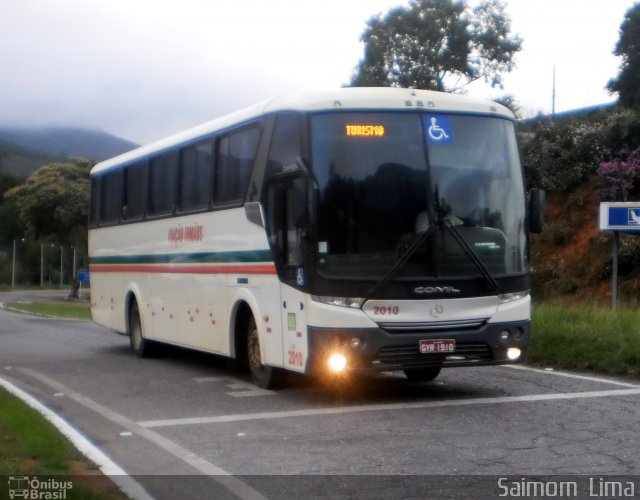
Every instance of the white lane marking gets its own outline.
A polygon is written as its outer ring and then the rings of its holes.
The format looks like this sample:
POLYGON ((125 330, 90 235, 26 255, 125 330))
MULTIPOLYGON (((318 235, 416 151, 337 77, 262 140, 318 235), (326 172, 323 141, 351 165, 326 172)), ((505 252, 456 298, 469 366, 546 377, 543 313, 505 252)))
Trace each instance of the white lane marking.
POLYGON ((242 500, 268 500, 262 494, 221 468, 207 461, 185 448, 155 432, 141 426, 135 422, 116 412, 67 387, 61 383, 43 374, 27 368, 18 368, 18 370, 40 381, 54 389, 65 393, 67 397, 100 415, 104 418, 118 425, 147 440, 206 475, 213 476, 213 480, 242 500))
POLYGON ((581 375, 568 372, 556 371, 551 371, 544 369, 539 369, 521 365, 504 365, 503 368, 515 369, 525 371, 529 371, 546 375, 552 375, 580 380, 614 385, 631 388, 640 388, 640 384, 636 384, 598 377, 581 375))
POLYGON ((105 454, 65 420, 27 393, 8 381, 0 377, 0 386, 21 400, 39 413, 53 425, 87 458, 99 466, 100 471, 111 479, 113 483, 117 485, 123 493, 136 500, 152 500, 152 498, 141 485, 132 478, 105 454))
POLYGON ((399 410, 452 407, 461 406, 500 404, 523 402, 532 402, 551 401, 634 395, 640 395, 640 387, 633 389, 628 389, 565 393, 557 393, 504 397, 463 399, 407 403, 361 405, 346 407, 332 407, 276 412, 269 412, 202 417, 140 421, 136 423, 145 428, 151 428, 203 424, 213 424, 257 420, 261 420, 329 415, 339 415, 353 413, 399 410))

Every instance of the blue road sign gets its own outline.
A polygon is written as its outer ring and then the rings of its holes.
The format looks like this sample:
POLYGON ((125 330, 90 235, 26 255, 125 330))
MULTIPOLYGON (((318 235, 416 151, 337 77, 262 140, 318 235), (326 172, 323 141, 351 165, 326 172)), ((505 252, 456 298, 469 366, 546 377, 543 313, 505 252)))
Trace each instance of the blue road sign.
POLYGON ((640 202, 602 202, 600 205, 599 227, 601 231, 617 232, 640 233, 640 202))

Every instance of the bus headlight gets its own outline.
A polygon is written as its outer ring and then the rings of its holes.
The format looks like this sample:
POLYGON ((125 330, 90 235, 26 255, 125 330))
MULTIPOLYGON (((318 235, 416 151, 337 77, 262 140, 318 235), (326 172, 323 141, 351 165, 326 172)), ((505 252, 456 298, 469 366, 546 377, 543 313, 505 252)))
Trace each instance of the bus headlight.
POLYGON ((507 358, 512 361, 519 359, 522 353, 521 349, 519 348, 508 348, 507 351, 507 358))
POLYGON ((319 296, 314 295, 311 297, 313 301, 321 303, 335 306, 351 308, 356 309, 360 309, 364 302, 364 298, 350 297, 319 296))
POLYGON ((523 299, 529 296, 530 292, 528 291, 515 292, 500 294, 498 297, 501 304, 504 304, 522 299, 523 299))
POLYGON ((328 366, 330 370, 334 373, 341 373, 346 369, 347 365, 347 359, 345 355, 341 353, 333 353, 328 359, 328 366))

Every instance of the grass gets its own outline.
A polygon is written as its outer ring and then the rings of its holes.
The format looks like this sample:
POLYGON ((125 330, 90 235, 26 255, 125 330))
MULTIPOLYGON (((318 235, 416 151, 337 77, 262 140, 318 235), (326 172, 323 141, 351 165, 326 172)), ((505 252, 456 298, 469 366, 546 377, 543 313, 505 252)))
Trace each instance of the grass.
POLYGON ((597 306, 575 306, 544 304, 536 304, 533 310, 533 344, 528 357, 528 362, 540 365, 562 368, 586 370, 619 375, 640 375, 640 311, 629 309, 612 310, 597 306))
POLYGON ((1 476, 22 476, 37 477, 42 480, 49 476, 56 476, 58 481, 71 482, 73 487, 67 491, 66 499, 121 499, 125 498, 110 480, 101 474, 93 464, 77 451, 69 441, 48 421, 37 412, 0 387, 0 498, 8 498, 2 494, 8 492, 8 484, 1 476))
POLYGON ((53 426, 36 412, 4 389, 0 389, 0 475, 35 474, 70 474, 69 462, 80 460, 79 454, 53 426))
POLYGON ((10 308, 24 312, 34 314, 38 314, 70 319, 91 319, 91 313, 89 304, 74 302, 16 302, 8 305, 10 308))

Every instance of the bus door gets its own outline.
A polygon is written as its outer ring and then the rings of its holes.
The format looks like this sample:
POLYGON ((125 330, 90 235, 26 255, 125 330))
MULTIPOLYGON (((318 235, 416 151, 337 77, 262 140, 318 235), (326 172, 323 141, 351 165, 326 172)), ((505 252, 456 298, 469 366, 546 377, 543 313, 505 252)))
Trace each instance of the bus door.
POLYGON ((269 219, 272 242, 275 256, 279 270, 283 341, 284 367, 291 370, 303 372, 306 365, 308 351, 305 303, 305 295, 302 290, 305 285, 304 250, 307 227, 307 194, 308 180, 302 177, 289 177, 272 184, 269 190, 269 202, 270 210, 269 219))

